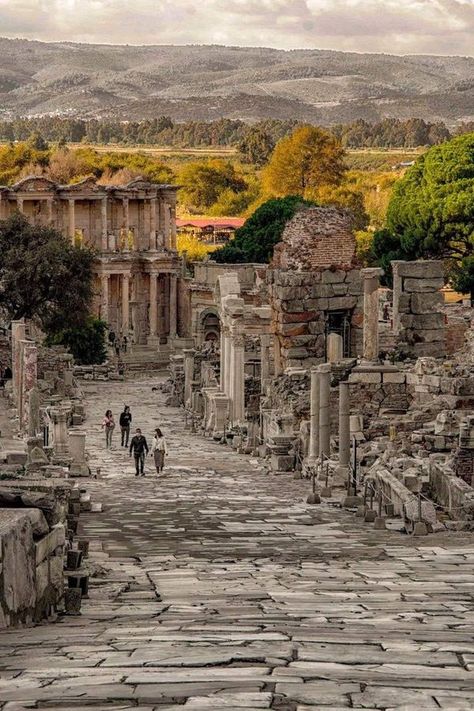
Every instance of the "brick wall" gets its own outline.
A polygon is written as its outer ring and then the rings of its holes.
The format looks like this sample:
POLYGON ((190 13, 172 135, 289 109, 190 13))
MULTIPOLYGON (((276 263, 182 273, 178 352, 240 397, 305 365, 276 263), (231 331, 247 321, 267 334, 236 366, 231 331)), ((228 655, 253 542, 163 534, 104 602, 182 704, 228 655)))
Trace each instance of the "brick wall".
POLYGON ((310 271, 333 267, 346 269, 356 266, 355 252, 356 248, 355 238, 352 229, 352 215, 350 211, 334 207, 313 207, 300 209, 287 224, 284 230, 281 241, 275 249, 272 267, 302 271, 310 271))

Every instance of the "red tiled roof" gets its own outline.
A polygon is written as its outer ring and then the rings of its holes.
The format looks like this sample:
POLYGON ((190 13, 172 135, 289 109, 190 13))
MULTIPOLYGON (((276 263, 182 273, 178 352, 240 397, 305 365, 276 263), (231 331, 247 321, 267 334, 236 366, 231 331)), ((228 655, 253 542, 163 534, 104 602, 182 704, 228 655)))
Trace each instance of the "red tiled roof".
POLYGON ((177 227, 182 227, 189 226, 199 228, 213 227, 214 229, 233 228, 239 228, 244 224, 245 220, 244 218, 231 217, 227 218, 207 218, 185 219, 177 219, 176 221, 177 227))

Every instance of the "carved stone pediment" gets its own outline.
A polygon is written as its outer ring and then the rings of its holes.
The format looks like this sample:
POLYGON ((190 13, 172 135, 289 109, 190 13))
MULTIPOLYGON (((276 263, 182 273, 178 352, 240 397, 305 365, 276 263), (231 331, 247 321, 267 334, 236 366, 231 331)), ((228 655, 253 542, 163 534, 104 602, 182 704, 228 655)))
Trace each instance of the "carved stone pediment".
POLYGON ((137 177, 123 187, 127 190, 145 190, 154 187, 152 183, 141 177, 137 177))
POLYGON ((22 193, 25 192, 52 192, 56 190, 56 184, 47 178, 40 176, 29 176, 19 181, 12 186, 13 191, 22 193))
POLYGON ((95 176, 88 176, 81 181, 65 186, 61 186, 62 190, 68 193, 75 193, 79 194, 84 193, 105 193, 104 186, 98 185, 95 176))

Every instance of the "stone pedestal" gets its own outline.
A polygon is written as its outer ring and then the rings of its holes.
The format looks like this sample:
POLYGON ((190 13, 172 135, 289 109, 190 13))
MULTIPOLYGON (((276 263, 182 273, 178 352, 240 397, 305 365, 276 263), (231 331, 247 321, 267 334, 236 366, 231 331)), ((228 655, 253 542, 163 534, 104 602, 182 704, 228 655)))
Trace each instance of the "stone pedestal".
POLYGON ((289 454, 294 438, 292 436, 284 435, 273 435, 269 444, 269 448, 271 453, 270 462, 272 470, 275 474, 294 471, 295 460, 294 455, 289 454))
POLYGON ((364 291, 363 335, 363 359, 367 362, 374 363, 378 361, 379 357, 379 339, 378 330, 379 308, 379 298, 378 291, 380 283, 380 278, 384 272, 380 267, 362 269, 361 274, 363 279, 364 291))
POLYGON ((85 444, 86 442, 86 433, 80 432, 69 432, 69 455, 71 459, 70 474, 73 476, 90 476, 90 470, 86 460, 85 444))
POLYGON ((53 427, 53 445, 54 449, 53 462, 55 464, 70 464, 70 458, 69 441, 67 425, 67 414, 64 410, 57 408, 51 410, 51 415, 53 427))

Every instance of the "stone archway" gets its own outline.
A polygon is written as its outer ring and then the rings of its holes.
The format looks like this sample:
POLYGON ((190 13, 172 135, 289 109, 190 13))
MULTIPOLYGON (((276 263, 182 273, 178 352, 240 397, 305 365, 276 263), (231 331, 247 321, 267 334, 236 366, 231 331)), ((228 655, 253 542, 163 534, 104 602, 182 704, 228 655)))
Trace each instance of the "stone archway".
POLYGON ((199 323, 199 339, 201 343, 210 341, 219 342, 221 329, 219 316, 216 308, 207 308, 200 314, 199 323))

